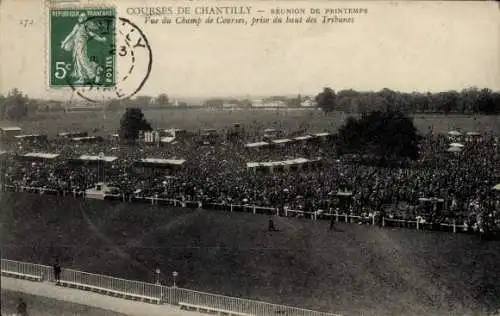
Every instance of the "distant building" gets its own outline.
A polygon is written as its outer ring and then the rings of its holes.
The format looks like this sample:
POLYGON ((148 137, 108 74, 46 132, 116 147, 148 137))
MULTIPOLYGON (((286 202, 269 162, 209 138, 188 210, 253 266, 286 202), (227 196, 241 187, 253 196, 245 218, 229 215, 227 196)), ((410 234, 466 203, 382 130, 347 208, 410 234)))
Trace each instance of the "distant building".
POLYGON ((303 101, 300 104, 301 107, 315 107, 317 106, 317 102, 309 97, 305 97, 303 101))
POLYGON ((252 103, 252 107, 261 108, 281 108, 286 107, 286 103, 283 101, 277 101, 257 100, 253 100, 252 103))
POLYGON ((238 104, 229 102, 225 102, 222 107, 226 109, 230 109, 239 108, 240 106, 238 104))

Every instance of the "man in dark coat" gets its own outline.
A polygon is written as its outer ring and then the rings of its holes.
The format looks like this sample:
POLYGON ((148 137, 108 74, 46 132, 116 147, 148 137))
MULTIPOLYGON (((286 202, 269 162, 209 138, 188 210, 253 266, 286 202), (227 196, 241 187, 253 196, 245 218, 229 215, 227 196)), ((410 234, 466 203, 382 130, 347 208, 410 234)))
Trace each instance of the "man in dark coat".
POLYGON ((54 276, 56 283, 59 283, 60 281, 61 271, 61 267, 58 260, 56 260, 55 264, 53 266, 54 276))
POLYGON ((274 222, 272 217, 269 218, 268 227, 268 231, 273 232, 271 231, 276 231, 276 229, 274 225, 274 222))
POLYGON ((20 297, 17 306, 17 314, 20 316, 26 316, 28 315, 27 310, 27 305, 25 301, 21 298, 20 297))

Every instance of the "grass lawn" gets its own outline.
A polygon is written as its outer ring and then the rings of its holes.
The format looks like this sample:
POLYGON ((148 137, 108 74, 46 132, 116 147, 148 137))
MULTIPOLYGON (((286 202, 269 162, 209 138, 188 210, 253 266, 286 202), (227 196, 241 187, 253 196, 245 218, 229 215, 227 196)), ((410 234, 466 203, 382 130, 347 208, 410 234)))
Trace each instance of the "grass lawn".
MULTIPOLYGON (((335 132, 349 115, 337 112, 328 117, 316 110, 250 110, 246 109, 240 110, 218 110, 198 109, 176 110, 144 110, 145 116, 152 124, 153 128, 181 128, 189 130, 195 130, 199 128, 227 128, 233 123, 237 122, 248 125, 254 125, 256 129, 262 129, 272 127, 290 131, 297 130, 300 126, 305 127, 312 131, 321 131, 325 129, 335 132)), ((106 136, 117 131, 122 113, 107 113, 104 117, 103 112, 89 112, 51 113, 41 113, 33 115, 21 123, 5 122, 0 122, 0 126, 19 125, 24 129, 24 133, 45 133, 51 136, 63 131, 87 131, 92 133, 93 129, 98 129, 97 135, 106 136)), ((489 131, 500 135, 500 116, 482 116, 474 117, 462 115, 451 115, 447 116, 434 114, 419 114, 413 116, 415 124, 421 132, 426 132, 430 126, 437 132, 444 133, 454 129, 460 129, 464 131, 478 131, 482 132, 489 131)))
POLYGON ((161 268, 163 283, 171 284, 171 271, 179 271, 178 285, 186 288, 350 315, 461 315, 500 307, 500 242, 482 242, 476 237, 458 234, 385 229, 349 224, 338 224, 336 231, 328 231, 329 222, 282 218, 274 220, 281 232, 267 233, 267 216, 199 210, 173 209, 147 205, 99 201, 90 201, 17 193, 7 193, 0 199, 0 207, 3 225, 2 240, 2 256, 9 259, 51 264, 53 256, 58 256, 65 267, 126 278, 153 282, 155 267, 161 268))
POLYGON ((9 316, 16 312, 17 303, 19 298, 21 298, 27 303, 28 309, 28 314, 34 316, 127 316, 124 314, 118 313, 88 306, 66 302, 44 297, 32 295, 28 294, 2 290, 1 294, 2 306, 2 315, 9 316))

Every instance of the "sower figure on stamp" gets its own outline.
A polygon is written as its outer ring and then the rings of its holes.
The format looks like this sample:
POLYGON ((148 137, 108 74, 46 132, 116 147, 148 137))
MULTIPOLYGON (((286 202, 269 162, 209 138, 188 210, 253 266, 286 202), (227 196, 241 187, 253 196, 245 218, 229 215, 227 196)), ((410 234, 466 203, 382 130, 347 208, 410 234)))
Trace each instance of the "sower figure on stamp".
POLYGON ((53 266, 54 277, 55 279, 56 284, 59 284, 60 280, 61 272, 61 267, 57 258, 56 261, 53 266))
POLYGON ((83 84, 89 81, 94 81, 95 78, 99 76, 99 70, 102 71, 97 63, 89 58, 87 52, 87 42, 92 39, 95 39, 101 42, 105 42, 106 38, 98 35, 95 33, 97 29, 93 21, 87 21, 87 16, 85 13, 81 13, 76 24, 71 32, 64 40, 61 44, 61 48, 66 51, 72 52, 73 58, 73 68, 72 77, 76 78, 75 84, 83 84))

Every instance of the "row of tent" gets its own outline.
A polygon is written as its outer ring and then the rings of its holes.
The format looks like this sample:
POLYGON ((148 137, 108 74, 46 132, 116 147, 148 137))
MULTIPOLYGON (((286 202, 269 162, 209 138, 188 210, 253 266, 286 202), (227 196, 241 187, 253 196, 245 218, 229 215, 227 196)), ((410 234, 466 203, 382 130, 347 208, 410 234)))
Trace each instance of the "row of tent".
POLYGON ((463 136, 481 136, 481 133, 479 132, 469 132, 465 133, 465 134, 455 130, 451 131, 449 131, 448 134, 450 136, 456 137, 463 136))
POLYGON ((269 142, 261 141, 262 142, 247 143, 244 147, 251 148, 255 148, 262 147, 274 144, 284 144, 296 141, 305 141, 317 138, 327 137, 331 135, 330 133, 316 133, 318 134, 300 136, 293 138, 274 139, 269 142))
POLYGON ((322 159, 309 160, 311 159, 301 158, 295 158, 297 159, 292 159, 280 161, 258 162, 249 162, 246 164, 248 169, 263 167, 270 167, 268 168, 286 166, 301 165, 309 163, 313 163, 318 162, 322 159))
MULTIPOLYGON (((158 166, 169 166, 167 165, 182 166, 187 161, 183 159, 173 159, 151 158, 144 158, 137 161, 143 165, 158 166)), ((86 162, 96 162, 101 161, 109 163, 116 161, 119 158, 115 156, 106 156, 103 154, 98 155, 82 155, 75 159, 86 162)), ((59 157, 59 154, 51 153, 34 152, 32 153, 28 153, 22 156, 28 158, 32 158, 46 160, 51 160, 59 157)), ((6 152, 0 152, 1 155, 6 152)))

